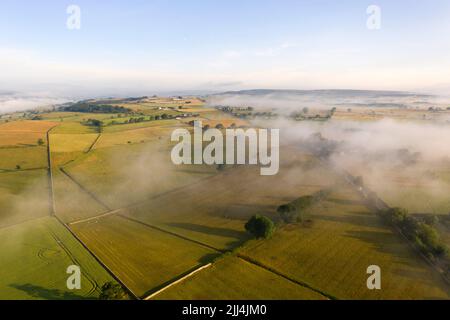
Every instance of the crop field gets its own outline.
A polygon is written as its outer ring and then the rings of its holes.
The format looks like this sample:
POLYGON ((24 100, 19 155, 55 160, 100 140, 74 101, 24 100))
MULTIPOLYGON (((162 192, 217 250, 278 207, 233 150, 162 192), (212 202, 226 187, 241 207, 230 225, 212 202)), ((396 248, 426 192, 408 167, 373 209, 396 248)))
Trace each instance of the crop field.
POLYGON ((264 242, 254 241, 247 244, 241 253, 248 257, 280 272, 301 281, 341 299, 449 299, 448 287, 439 276, 429 272, 428 265, 396 234, 388 227, 382 224, 380 218, 371 213, 361 204, 358 196, 352 191, 341 187, 329 197, 327 201, 314 208, 309 217, 313 222, 311 226, 286 226, 281 228, 272 239, 264 242), (366 288, 366 268, 371 265, 378 265, 383 271, 383 290, 373 291, 366 288))
POLYGON ((63 122, 58 123, 58 126, 53 129, 51 133, 54 134, 90 134, 97 133, 95 128, 89 126, 83 125, 81 122, 65 121, 63 122))
POLYGON ((127 145, 98 149, 92 151, 80 160, 66 166, 66 171, 90 191, 95 194, 112 208, 119 208, 148 199, 155 195, 166 192, 172 189, 195 182, 216 173, 216 168, 208 166, 177 167, 170 161, 170 149, 165 145, 160 144, 158 139, 157 143, 127 145))
POLYGON ((244 226, 250 216, 257 214, 263 214, 275 217, 277 206, 292 201, 300 196, 310 194, 333 185, 337 178, 333 173, 321 167, 316 163, 311 166, 311 158, 303 154, 299 154, 282 160, 279 174, 275 176, 260 176, 258 168, 245 166, 227 169, 222 173, 185 187, 155 197, 143 205, 125 210, 128 216, 207 244, 220 249, 232 249, 247 239, 244 226))
POLYGON ((220 260, 215 263, 209 268, 200 272, 178 284, 174 285, 155 297, 154 299, 169 300, 226 300, 230 299, 235 300, 241 300, 248 299, 252 300, 263 299, 304 300, 323 300, 323 296, 307 288, 301 286, 271 272, 238 258, 230 256, 220 260))
MULTIPOLYGON (((183 127, 192 132, 191 120, 201 120, 210 127, 249 126, 249 122, 214 109, 203 107, 200 99, 147 98, 140 102, 124 102, 110 103, 130 108, 136 113, 130 115, 99 113, 57 112, 39 113, 41 120, 11 120, 0 125, 0 253, 4 257, 0 274, 0 297, 27 299, 96 299, 103 283, 117 278, 138 297, 145 298, 205 265, 211 265, 163 290, 154 299, 372 299, 450 299, 448 285, 402 237, 366 207, 360 195, 324 159, 320 160, 300 144, 282 136, 279 173, 273 176, 261 176, 260 166, 232 165, 173 165, 170 156, 175 142, 170 141, 172 130, 183 127), (332 190, 330 195, 302 212, 303 222, 284 224, 277 211, 277 207, 323 190, 332 190), (256 240, 245 230, 245 223, 254 215, 263 215, 275 222, 276 230, 270 239, 256 240), (72 264, 82 266, 82 291, 69 291, 66 287, 66 267, 72 264), (189 112, 201 116, 123 124, 128 118, 165 113, 177 114, 189 112), (382 269, 382 290, 367 290, 367 268, 376 264, 382 269), (48 174, 47 132, 50 128, 51 179, 48 174), (86 119, 103 120, 103 127, 86 126, 86 119)), ((364 178, 364 184, 390 205, 405 207, 413 214, 447 214, 450 210, 450 167, 448 161, 433 165, 387 166, 379 168, 359 164, 345 169, 364 178)), ((373 121, 377 114, 340 110, 336 116, 349 121, 373 121)), ((443 219, 438 226, 448 244, 449 234, 443 219)), ((419 114, 410 112, 408 120, 419 114)))
POLYGON ((174 128, 161 127, 153 126, 138 128, 136 129, 123 131, 103 133, 95 147, 97 149, 115 146, 120 145, 141 143, 162 139, 166 142, 174 128))
POLYGON ((100 292, 100 288, 105 282, 114 281, 109 275, 77 241, 53 218, 48 217, 20 224, 12 227, 0 229, 0 253, 2 257, 0 273, 0 299, 44 299, 48 300, 63 299, 73 300, 97 298, 100 292), (67 275, 66 270, 69 266, 74 264, 80 266, 82 273, 82 289, 75 292, 68 290, 66 286, 67 275))
POLYGON ((32 170, 30 171, 10 172, 0 173, 0 227, 16 224, 33 218, 45 216, 49 214, 48 191, 48 185, 47 170, 32 170))
POLYGON ((56 171, 53 175, 54 198, 56 214, 60 218, 67 223, 92 217, 103 213, 108 210, 101 204, 99 203, 72 181, 60 171, 56 171))
POLYGON ((103 262, 138 296, 143 296, 150 291, 158 289, 166 283, 201 265, 209 262, 217 256, 216 252, 197 244, 120 217, 110 216, 102 219, 70 226, 74 231, 103 262))
POLYGON ((5 148, 0 148, 0 171, 8 171, 23 170, 41 168, 47 168, 47 154, 45 146, 33 146, 31 147, 5 148))

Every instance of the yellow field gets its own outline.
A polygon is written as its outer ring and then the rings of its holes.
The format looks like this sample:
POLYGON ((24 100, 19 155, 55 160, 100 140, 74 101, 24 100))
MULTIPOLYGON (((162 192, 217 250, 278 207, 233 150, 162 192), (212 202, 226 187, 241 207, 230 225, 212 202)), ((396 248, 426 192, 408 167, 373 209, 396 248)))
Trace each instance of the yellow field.
POLYGON ((275 176, 260 176, 259 167, 240 167, 232 168, 212 177, 176 190, 157 196, 141 206, 126 210, 129 216, 177 233, 221 249, 229 249, 237 246, 248 238, 243 227, 251 215, 260 214, 275 216, 277 207, 301 196, 311 194, 334 184, 337 178, 332 173, 320 166, 310 167, 310 158, 302 154, 298 154, 290 158, 284 157, 279 174, 275 176))
POLYGON ((412 250, 404 239, 382 224, 381 219, 370 212, 361 204, 359 196, 343 187, 330 196, 329 200, 314 208, 309 218, 313 221, 311 226, 286 226, 280 229, 271 240, 263 241, 252 241, 242 250, 242 254, 293 278, 300 280, 341 299, 448 299, 450 295, 447 284, 435 273, 429 267, 416 252, 412 250), (369 265, 379 265, 382 273, 382 290, 368 290, 366 284, 367 277, 366 270, 369 265))
POLYGON ((208 262, 218 255, 215 252, 196 244, 119 217, 111 216, 100 220, 70 226, 76 233, 123 282, 138 296, 143 296, 148 292, 156 289, 171 280, 200 265, 208 262))
POLYGON ((164 300, 229 300, 256 300, 260 299, 267 300, 273 299, 282 300, 320 300, 325 299, 325 297, 309 289, 292 282, 270 272, 255 265, 238 258, 231 256, 220 260, 211 267, 198 273, 182 282, 171 287, 155 297, 155 299, 164 300))
POLYGON ((47 168, 47 152, 45 146, 34 146, 32 147, 4 148, 0 148, 0 171, 4 170, 8 171, 13 170, 19 170, 41 168, 47 168), (15 167, 20 165, 20 168, 15 167))

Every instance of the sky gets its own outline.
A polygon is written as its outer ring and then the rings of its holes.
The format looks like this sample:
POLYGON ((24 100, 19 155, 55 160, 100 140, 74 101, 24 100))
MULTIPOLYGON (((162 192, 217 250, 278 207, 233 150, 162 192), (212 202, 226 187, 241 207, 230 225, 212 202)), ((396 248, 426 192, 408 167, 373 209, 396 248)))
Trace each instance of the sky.
POLYGON ((419 1, 415 0, 340 0, 189 0, 71 0, 0 0, 0 91, 36 92, 51 95, 126 95, 184 91, 215 92, 252 88, 299 89, 354 89, 399 90, 450 93, 450 0, 419 1), (69 29, 66 22, 74 16, 66 11, 71 4, 80 8, 80 29, 69 29), (380 8, 379 29, 369 29, 366 22, 374 16, 366 10, 373 4, 380 8))

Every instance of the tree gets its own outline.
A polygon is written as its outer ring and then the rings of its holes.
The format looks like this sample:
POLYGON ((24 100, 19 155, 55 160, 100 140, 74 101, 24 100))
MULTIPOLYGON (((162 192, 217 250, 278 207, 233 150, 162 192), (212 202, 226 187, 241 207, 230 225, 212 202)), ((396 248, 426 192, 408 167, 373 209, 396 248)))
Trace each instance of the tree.
POLYGON ((20 165, 16 165, 16 170, 21 170, 21 166, 20 165))
POLYGON ((99 298, 99 299, 104 300, 124 300, 129 298, 128 294, 126 293, 120 284, 109 281, 102 286, 101 291, 99 298))
POLYGON ((308 107, 304 107, 302 111, 303 111, 304 114, 308 114, 309 110, 309 108, 308 107))
POLYGON ((246 224, 245 229, 256 238, 266 238, 266 239, 271 237, 275 229, 275 226, 272 220, 264 216, 258 215, 254 215, 256 216, 252 216, 246 224))
POLYGON ((287 204, 285 204, 278 207, 277 211, 281 218, 285 223, 293 223, 297 222, 298 216, 298 211, 295 205, 291 203, 287 204))
POLYGON ((39 138, 37 142, 38 145, 40 146, 44 145, 44 140, 41 138, 39 138))

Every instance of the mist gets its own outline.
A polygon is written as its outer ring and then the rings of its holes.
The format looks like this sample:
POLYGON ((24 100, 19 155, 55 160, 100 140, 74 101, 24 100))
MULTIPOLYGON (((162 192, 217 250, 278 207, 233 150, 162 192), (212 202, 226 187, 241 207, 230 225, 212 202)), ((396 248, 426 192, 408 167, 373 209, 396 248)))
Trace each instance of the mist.
MULTIPOLYGON (((277 120, 263 120, 258 118, 250 120, 252 126, 276 128, 280 129, 280 143, 306 150, 313 145, 326 144, 329 152, 326 157, 329 164, 339 170, 345 170, 356 176, 362 176, 367 186, 381 195, 383 199, 394 205, 408 204, 413 212, 421 212, 448 213, 447 209, 450 205, 450 174, 450 124, 444 120, 449 118, 450 113, 444 111, 440 116, 440 121, 428 121, 416 119, 397 119, 389 118, 391 108, 384 107, 378 111, 384 110, 384 118, 376 120, 331 119, 327 121, 296 121, 287 119, 283 116, 306 107, 319 110, 324 109, 329 110, 336 105, 338 109, 357 106, 364 110, 377 110, 373 105, 384 104, 402 105, 409 109, 415 109, 420 105, 421 110, 440 103, 446 107, 445 100, 439 97, 410 94, 396 94, 371 92, 359 96, 353 93, 342 94, 313 92, 293 95, 268 94, 262 95, 225 95, 214 97, 209 101, 210 106, 217 105, 240 107, 252 106, 256 111, 269 109, 281 115, 277 120)), ((281 162, 284 154, 280 154, 281 162)))

